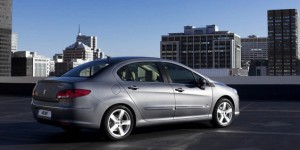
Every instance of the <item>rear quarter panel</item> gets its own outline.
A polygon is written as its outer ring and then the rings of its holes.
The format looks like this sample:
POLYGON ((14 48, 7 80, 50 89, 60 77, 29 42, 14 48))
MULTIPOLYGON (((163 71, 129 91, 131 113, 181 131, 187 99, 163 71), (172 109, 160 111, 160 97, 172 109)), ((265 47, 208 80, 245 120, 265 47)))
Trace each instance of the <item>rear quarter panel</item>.
POLYGON ((133 112, 136 119, 137 120, 135 121, 143 119, 142 118, 136 107, 131 99, 123 87, 118 83, 110 70, 106 70, 106 71, 89 80, 88 82, 84 82, 78 83, 74 85, 76 88, 89 89, 92 91, 90 95, 94 98, 90 102, 89 100, 88 105, 93 105, 95 113, 94 118, 95 123, 99 124, 100 127, 102 119, 104 116, 106 111, 111 107, 115 105, 125 105, 130 108, 133 112))

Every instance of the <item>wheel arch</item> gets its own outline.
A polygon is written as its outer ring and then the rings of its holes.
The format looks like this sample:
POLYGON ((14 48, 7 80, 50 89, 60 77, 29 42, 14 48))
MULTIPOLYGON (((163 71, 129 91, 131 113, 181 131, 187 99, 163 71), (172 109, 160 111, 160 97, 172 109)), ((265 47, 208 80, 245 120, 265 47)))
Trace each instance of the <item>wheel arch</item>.
MULTIPOLYGON (((235 115, 234 116, 235 105, 233 100, 230 96, 226 95, 224 95, 220 97, 216 102, 214 106, 214 108, 212 112, 212 120, 210 121, 213 126, 219 128, 221 128, 229 126, 232 122, 232 120, 235 115), (233 108, 232 116, 230 122, 228 122, 225 124, 220 123, 220 122, 217 116, 218 116, 218 108, 220 105, 222 100, 230 101, 232 104, 232 110, 233 108)), ((221 122, 223 122, 222 120, 221 122)))
POLYGON ((226 95, 224 95, 220 97, 216 102, 216 103, 222 99, 228 99, 233 105, 235 111, 235 104, 233 100, 230 96, 226 95))
POLYGON ((105 117, 109 109, 115 106, 120 105, 127 107, 131 112, 133 116, 134 122, 133 120, 134 126, 133 127, 137 126, 136 125, 136 113, 133 108, 129 105, 122 103, 118 103, 113 105, 112 105, 106 109, 101 119, 100 127, 100 129, 102 125, 103 125, 105 117))

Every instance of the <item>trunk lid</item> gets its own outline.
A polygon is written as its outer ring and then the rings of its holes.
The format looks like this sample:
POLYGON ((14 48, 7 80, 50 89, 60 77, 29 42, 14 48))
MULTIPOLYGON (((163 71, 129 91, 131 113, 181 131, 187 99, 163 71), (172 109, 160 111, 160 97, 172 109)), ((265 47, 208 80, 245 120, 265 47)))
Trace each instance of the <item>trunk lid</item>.
POLYGON ((76 82, 80 82, 86 80, 87 80, 87 78, 81 77, 58 77, 54 78, 50 78, 43 80, 39 81, 36 85, 33 92, 33 99, 36 100, 54 102, 58 102, 58 100, 56 98, 58 92, 61 91, 68 89, 73 89, 74 87, 74 83, 76 82))

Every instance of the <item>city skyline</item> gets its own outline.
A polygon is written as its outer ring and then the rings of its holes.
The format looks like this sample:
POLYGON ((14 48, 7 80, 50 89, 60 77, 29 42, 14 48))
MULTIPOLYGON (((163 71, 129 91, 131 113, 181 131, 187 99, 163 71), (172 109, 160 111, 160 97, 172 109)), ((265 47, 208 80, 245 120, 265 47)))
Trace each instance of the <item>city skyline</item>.
POLYGON ((108 55, 113 56, 148 56, 159 57, 160 51, 160 36, 173 32, 181 31, 182 27, 186 25, 193 25, 198 27, 210 24, 215 24, 221 27, 220 30, 228 30, 237 34, 242 37, 246 37, 254 33, 260 37, 267 37, 267 10, 276 9, 299 9, 300 2, 289 0, 281 0, 274 2, 261 1, 257 0, 251 1, 241 1, 233 0, 232 2, 224 1, 207 1, 201 2, 193 0, 186 2, 175 0, 172 3, 158 0, 141 2, 136 0, 130 1, 118 1, 110 2, 90 1, 84 4, 76 0, 71 2, 61 1, 41 2, 37 0, 30 0, 26 1, 13 1, 13 32, 18 33, 19 39, 19 50, 25 50, 36 51, 40 54, 51 57, 56 53, 60 53, 71 43, 76 39, 79 23, 81 26, 81 33, 85 35, 90 35, 97 36, 99 41, 98 47, 108 55))

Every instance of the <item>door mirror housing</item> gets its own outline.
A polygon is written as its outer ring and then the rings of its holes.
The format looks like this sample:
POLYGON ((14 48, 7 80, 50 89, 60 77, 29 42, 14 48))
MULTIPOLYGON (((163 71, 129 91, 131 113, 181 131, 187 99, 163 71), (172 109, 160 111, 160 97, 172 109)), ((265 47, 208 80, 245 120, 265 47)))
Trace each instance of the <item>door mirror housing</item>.
POLYGON ((198 87, 203 90, 205 90, 205 86, 207 85, 207 81, 205 79, 201 78, 198 80, 198 87))

